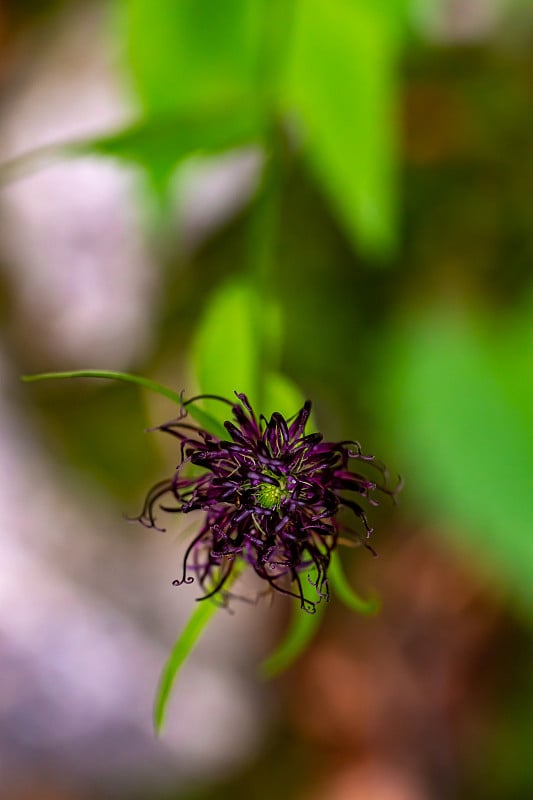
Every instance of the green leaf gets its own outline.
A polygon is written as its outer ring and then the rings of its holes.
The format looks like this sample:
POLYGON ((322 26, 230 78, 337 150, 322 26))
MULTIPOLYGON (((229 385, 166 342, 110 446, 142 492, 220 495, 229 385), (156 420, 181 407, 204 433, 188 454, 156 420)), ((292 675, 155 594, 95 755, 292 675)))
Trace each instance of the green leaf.
POLYGON ((387 255, 394 249, 397 237, 396 158, 397 139, 396 84, 398 46, 400 29, 400 1, 389 3, 364 0, 306 0, 297 4, 294 41, 287 76, 287 105, 296 107, 304 126, 304 140, 311 165, 338 212, 356 246, 372 254, 387 255))
POLYGON ((55 144, 29 151, 8 162, 0 163, 0 186, 5 185, 55 162, 91 154, 112 158, 143 167, 147 170, 152 186, 161 198, 165 200, 171 179, 177 167, 187 159, 196 156, 208 156, 256 143, 262 139, 264 123, 262 114, 256 105, 250 103, 245 107, 241 105, 217 110, 209 109, 196 114, 185 113, 162 116, 143 117, 126 128, 93 138, 55 144))
POLYGON ((317 606, 314 614, 307 613, 295 603, 292 604, 292 616, 289 628, 283 640, 273 653, 260 665, 260 672, 264 678, 273 678, 291 666, 309 645, 319 626, 326 603, 324 602, 317 606))
POLYGON ((118 5, 115 28, 120 40, 125 42, 125 52, 136 92, 145 110, 152 114, 160 114, 230 107, 247 99, 253 98, 257 84, 259 55, 265 9, 264 0, 158 0, 128 0, 118 5))
MULTIPOLYGON (((229 280, 218 288, 209 301, 199 328, 194 348, 194 366, 199 385, 203 391, 233 400, 235 391, 246 393, 254 407, 258 409, 261 375, 261 339, 259 302, 251 282, 245 278, 229 280)), ((227 406, 210 402, 205 405, 220 421, 227 419, 227 406)))
POLYGON ((220 110, 209 110, 194 114, 188 113, 143 118, 130 127, 77 145, 78 152, 87 152, 119 159, 147 168, 153 187, 161 194, 165 193, 176 167, 191 156, 213 155, 230 149, 248 145, 260 139, 263 123, 257 110, 250 105, 245 108, 241 105, 220 110))
MULTIPOLYGON (((165 397, 181 407, 184 401, 180 394, 150 379, 131 374, 106 370, 79 370, 77 371, 53 372, 22 376, 23 382, 33 382, 42 380, 74 378, 87 378, 106 379, 136 384, 165 397)), ((212 433, 222 438, 226 438, 226 432, 216 419, 195 404, 190 402, 187 406, 187 411, 205 428, 212 433)))
POLYGON ((264 412, 267 417, 274 412, 279 412, 287 419, 293 416, 301 409, 304 404, 305 400, 299 387, 291 380, 286 376, 278 372, 271 372, 266 375, 264 394, 264 412))
MULTIPOLYGON (((195 342, 193 363, 198 382, 203 391, 233 400, 235 391, 246 393, 253 407, 266 415, 277 411, 288 417, 297 413, 303 405, 304 399, 300 389, 288 378, 275 370, 269 370, 264 366, 279 361, 282 337, 281 325, 276 304, 264 301, 259 297, 252 280, 243 276, 226 281, 214 294, 207 305, 195 342)), ((228 407, 209 401, 206 405, 213 416, 222 421, 228 418, 228 407)))
POLYGON ((392 380, 384 389, 384 395, 395 400, 389 411, 395 423, 395 432, 410 490, 442 532, 455 537, 467 553, 473 567, 477 564, 487 570, 530 610, 533 606, 533 502, 533 405, 523 404, 524 391, 529 391, 532 399, 531 365, 533 337, 519 336, 502 324, 495 335, 480 321, 476 324, 453 311, 433 309, 431 313, 411 319, 390 355, 388 366, 392 380), (510 367, 518 367, 521 361, 520 383, 510 367))
POLYGON ((215 153, 231 147, 247 144, 258 132, 260 125, 258 115, 241 107, 232 107, 221 112, 192 115, 177 115, 166 117, 151 117, 143 118, 133 125, 114 133, 97 138, 86 143, 85 147, 89 150, 104 155, 120 157, 133 162, 141 162, 145 159, 157 159, 162 153, 171 155, 177 160, 193 155, 215 153))
POLYGON ((380 605, 379 599, 375 598, 366 601, 359 597, 350 585, 344 573, 338 552, 333 552, 328 570, 328 582, 334 595, 338 597, 345 605, 355 612, 366 615, 374 615, 379 611, 380 605))

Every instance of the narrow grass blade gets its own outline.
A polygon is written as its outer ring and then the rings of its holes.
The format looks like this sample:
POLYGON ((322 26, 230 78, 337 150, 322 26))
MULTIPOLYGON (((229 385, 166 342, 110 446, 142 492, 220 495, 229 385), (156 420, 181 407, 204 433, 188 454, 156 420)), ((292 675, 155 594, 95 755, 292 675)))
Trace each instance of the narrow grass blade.
POLYGON ((161 734, 164 724, 169 699, 177 673, 194 647, 200 636, 219 606, 211 600, 207 600, 198 604, 178 638, 162 671, 154 702, 153 721, 155 732, 161 734))
MULTIPOLYGON (((220 607, 211 598, 199 602, 188 621, 185 627, 178 637, 165 664, 161 674, 154 702, 153 717, 153 723, 156 734, 160 735, 164 726, 168 702, 178 672, 181 667, 193 649, 201 635, 215 613, 220 607)), ((243 562, 237 562, 233 568, 232 574, 225 583, 225 590, 229 590, 242 572, 245 566, 243 562)))
POLYGON ((349 584, 343 570, 340 558, 338 552, 332 553, 330 564, 328 570, 328 582, 333 593, 347 606, 358 613, 366 615, 375 615, 379 610, 380 606, 380 602, 378 598, 372 598, 366 601, 359 597, 349 584))
POLYGON ((326 603, 324 602, 318 606, 315 614, 308 614, 295 604, 294 605, 290 625, 285 637, 276 649, 260 666, 260 673, 265 678, 270 679, 278 675, 292 665, 309 644, 319 626, 326 603))
MULTIPOLYGON (((90 370, 85 370, 58 372, 53 372, 22 376, 23 382, 32 382, 51 379, 86 378, 107 379, 136 384, 165 397, 179 406, 182 405, 183 400, 180 394, 150 379, 132 374, 106 370, 90 370)), ((227 438, 227 432, 221 424, 209 414, 191 403, 186 407, 191 416, 195 419, 209 431, 220 438, 227 438)))

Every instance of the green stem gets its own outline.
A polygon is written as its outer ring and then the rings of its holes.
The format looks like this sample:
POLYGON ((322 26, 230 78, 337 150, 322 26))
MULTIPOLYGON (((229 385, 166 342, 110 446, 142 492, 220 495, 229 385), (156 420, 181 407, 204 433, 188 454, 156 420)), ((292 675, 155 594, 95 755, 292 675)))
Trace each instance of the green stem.
POLYGON ((58 143, 41 146, 13 158, 0 164, 0 188, 4 187, 44 168, 78 155, 82 154, 87 145, 87 141, 76 141, 67 143, 58 143))
POLYGON ((24 382, 32 382, 51 379, 76 378, 88 378, 109 379, 136 384, 155 392, 166 397, 178 405, 182 405, 182 398, 178 393, 150 379, 140 376, 125 373, 106 370, 90 370, 82 370, 59 372, 51 372, 32 375, 26 375, 21 378, 24 382))

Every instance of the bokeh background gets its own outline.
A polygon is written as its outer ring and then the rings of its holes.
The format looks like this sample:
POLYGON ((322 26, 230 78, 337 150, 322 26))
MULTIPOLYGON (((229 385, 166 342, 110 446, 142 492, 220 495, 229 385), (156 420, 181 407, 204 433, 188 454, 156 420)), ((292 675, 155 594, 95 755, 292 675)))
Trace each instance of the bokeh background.
POLYGON ((517 800, 533 798, 533 303, 532 258, 533 8, 524 0, 95 0, 3 0, 0 6, 0 476, 0 783, 2 797, 18 800, 277 798, 292 800, 517 800), (287 673, 269 683, 259 677, 258 666, 283 634, 291 601, 237 605, 234 615, 220 612, 179 676, 163 738, 153 737, 151 699, 166 655, 194 606, 195 589, 172 587, 188 530, 173 522, 164 535, 127 522, 122 516, 139 512, 146 490, 177 464, 175 447, 145 430, 174 416, 172 404, 132 387, 93 381, 20 384, 22 373, 92 367, 137 372, 187 392, 246 390, 262 409, 295 412, 302 397, 312 398, 317 423, 329 438, 357 438, 406 480, 398 508, 385 504, 372 515, 377 560, 361 549, 343 554, 350 580, 362 595, 379 594, 383 611, 375 618, 359 617, 333 600, 310 648, 287 673))

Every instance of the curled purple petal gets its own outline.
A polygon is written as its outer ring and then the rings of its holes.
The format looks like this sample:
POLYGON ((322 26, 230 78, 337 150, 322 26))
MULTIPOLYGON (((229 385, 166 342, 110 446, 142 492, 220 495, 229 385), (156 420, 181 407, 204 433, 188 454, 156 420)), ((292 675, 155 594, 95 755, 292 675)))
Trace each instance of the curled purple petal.
POLYGON ((325 442, 319 433, 305 434, 312 404, 307 402, 294 418, 287 420, 277 411, 269 420, 255 415, 246 395, 235 392, 238 402, 217 398, 231 405, 233 418, 224 424, 231 440, 223 440, 185 421, 187 407, 184 403, 179 417, 157 429, 178 438, 181 460, 172 478, 157 484, 149 493, 139 519, 145 526, 157 528, 156 512, 182 513, 203 509, 205 515, 201 528, 186 549, 181 574, 175 585, 198 580, 205 597, 216 596, 226 605, 229 593, 224 587, 237 559, 249 564, 269 588, 298 599, 303 610, 313 614, 317 604, 328 597, 327 575, 331 554, 337 546, 341 529, 345 533, 345 525, 337 519, 342 507, 352 512, 355 527, 348 530, 354 539, 372 551, 366 540, 372 531, 363 506, 353 500, 353 493, 368 506, 377 505, 376 495, 387 494, 394 497, 400 487, 393 491, 386 486, 386 469, 371 456, 364 455, 359 444, 353 441, 325 442), (383 484, 350 468, 355 460, 362 469, 370 467, 383 475, 383 484), (314 590, 314 598, 307 596, 308 586, 314 590))

